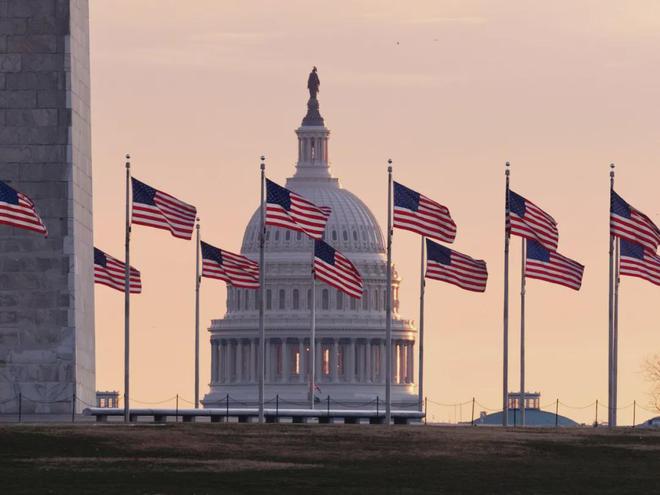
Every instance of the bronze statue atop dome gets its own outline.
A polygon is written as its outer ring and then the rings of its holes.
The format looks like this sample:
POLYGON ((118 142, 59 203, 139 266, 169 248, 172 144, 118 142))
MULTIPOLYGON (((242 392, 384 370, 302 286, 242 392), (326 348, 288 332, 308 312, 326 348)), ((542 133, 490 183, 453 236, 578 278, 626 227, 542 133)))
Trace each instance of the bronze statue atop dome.
POLYGON ((317 69, 315 65, 309 75, 308 80, 307 86, 310 94, 310 99, 316 99, 316 95, 317 95, 319 91, 320 81, 317 74, 317 69))

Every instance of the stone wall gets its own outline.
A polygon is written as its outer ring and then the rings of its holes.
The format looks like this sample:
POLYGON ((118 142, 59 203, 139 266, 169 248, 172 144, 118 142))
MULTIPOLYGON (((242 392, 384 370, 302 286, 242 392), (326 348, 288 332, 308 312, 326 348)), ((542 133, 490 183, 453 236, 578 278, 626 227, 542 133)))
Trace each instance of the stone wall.
POLYGON ((95 383, 91 152, 90 119, 89 21, 87 0, 0 0, 0 179, 33 198, 49 232, 47 240, 34 233, 0 225, 0 412, 15 411, 17 404, 13 398, 21 393, 23 412, 58 413, 70 411, 73 393, 79 398, 77 410, 94 401, 95 383))

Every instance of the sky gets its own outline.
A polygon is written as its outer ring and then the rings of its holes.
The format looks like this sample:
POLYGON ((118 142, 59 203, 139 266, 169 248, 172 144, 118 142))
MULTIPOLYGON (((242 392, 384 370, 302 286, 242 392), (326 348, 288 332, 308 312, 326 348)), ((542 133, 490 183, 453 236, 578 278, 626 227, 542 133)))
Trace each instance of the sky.
MULTIPOLYGON (((431 280, 427 285, 425 386, 430 401, 429 419, 439 421, 469 420, 469 406, 442 406, 478 400, 477 412, 501 408, 504 186, 504 163, 511 162, 511 187, 552 214, 560 226, 559 252, 587 265, 581 292, 535 280, 526 283, 526 389, 543 393, 541 403, 552 409, 558 397, 561 412, 579 421, 594 421, 593 401, 607 402, 607 309, 609 164, 616 163, 616 190, 660 225, 659 167, 660 127, 656 105, 660 98, 660 5, 655 1, 391 1, 260 1, 92 0, 90 5, 95 246, 123 259, 124 217, 124 154, 131 153, 133 176, 197 206, 204 238, 228 250, 239 250, 244 229, 259 200, 259 155, 267 156, 268 176, 280 183, 293 174, 297 150, 295 130, 306 110, 306 76, 315 64, 321 81, 320 107, 331 134, 329 155, 333 174, 372 209, 383 226, 386 218, 386 161, 392 158, 395 179, 449 207, 459 229, 454 249, 487 261, 490 275, 486 294, 477 294, 431 280)), ((134 227, 131 262, 142 271, 144 293, 132 298, 132 396, 136 404, 193 399, 194 243, 176 239, 159 230, 134 227)), ((650 386, 642 374, 642 361, 660 350, 660 288, 642 280, 623 278, 620 292, 619 423, 632 422, 632 402, 649 409, 650 386)), ((123 296, 105 286, 95 286, 97 388, 123 390, 123 296)), ((396 231, 392 258, 401 277, 401 316, 418 320, 419 240, 413 233, 396 231)), ((201 395, 210 377, 210 345, 205 327, 225 313, 225 287, 205 280, 201 292, 201 395)), ((519 390, 520 239, 513 237, 511 255, 510 390, 519 390)), ((637 407, 637 420, 652 415, 637 407)))

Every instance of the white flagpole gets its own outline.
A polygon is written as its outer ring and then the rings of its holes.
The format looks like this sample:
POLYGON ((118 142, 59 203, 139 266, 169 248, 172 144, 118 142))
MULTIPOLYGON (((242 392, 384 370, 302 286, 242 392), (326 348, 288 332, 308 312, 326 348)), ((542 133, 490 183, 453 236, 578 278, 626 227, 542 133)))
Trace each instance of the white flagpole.
POLYGON ((200 229, 199 218, 197 218, 196 229, 196 267, 195 290, 195 369, 194 384, 195 388, 194 395, 194 407, 199 409, 199 331, 200 309, 200 291, 201 279, 199 271, 200 263, 200 229))
POLYGON ((418 394, 418 400, 419 410, 422 411, 424 402, 423 382, 424 368, 424 312, 425 290, 425 245, 426 239, 423 235, 421 238, 421 252, 420 275, 420 305, 419 328, 419 365, 418 394))
POLYGON ((265 423, 264 404, 265 357, 265 208, 266 208, 264 195, 265 183, 265 157, 261 155, 260 171, 261 169, 260 186, 261 201, 260 206, 260 235, 259 240, 260 244, 259 259, 259 276, 260 280, 259 293, 259 380, 258 386, 259 408, 259 423, 265 423))
MULTIPOLYGON (((615 241, 614 237, 610 232, 609 253, 609 301, 608 336, 608 426, 614 426, 613 406, 614 402, 613 398, 613 355, 614 317, 614 247, 615 241)), ((614 186, 614 164, 610 164, 610 201, 614 186)))
POLYGON ((509 198, 510 164, 506 161, 506 166, 505 175, 506 179, 505 200, 505 233, 504 256, 504 296, 503 319, 503 405, 502 409, 503 413, 502 422, 502 426, 508 426, 508 334, 509 312, 509 303, 508 299, 509 293, 509 253, 510 235, 508 226, 509 220, 509 198))
POLYGON ((392 298, 391 290, 392 280, 392 183, 392 160, 388 159, 388 198, 387 221, 387 265, 386 288, 386 313, 385 317, 386 329, 386 390, 386 407, 385 424, 390 426, 391 420, 391 393, 392 371, 392 330, 391 326, 392 298))
POLYGON ((520 410, 521 426, 525 427, 525 343, 525 306, 526 284, 525 274, 526 266, 526 238, 521 238, 522 243, 521 258, 521 298, 520 347, 520 394, 519 398, 520 404, 520 410))
POLYGON ((614 290, 613 335, 612 341, 613 343, 613 374, 612 385, 613 407, 612 411, 613 417, 613 422, 612 426, 616 427, 618 423, 618 412, 617 408, 618 404, 618 320, 619 298, 619 290, 620 278, 619 274, 620 268, 620 240, 618 237, 615 241, 615 256, 614 261, 615 265, 614 280, 614 290))
POLYGON ((124 421, 128 423, 130 420, 129 388, 130 382, 130 235, 131 231, 130 198, 131 184, 130 161, 130 155, 126 154, 126 191, 125 222, 125 324, 124 359, 125 363, 124 370, 124 421))
POLYGON ((316 288, 314 264, 315 250, 315 240, 312 240, 312 245, 311 276, 311 321, 310 344, 310 349, 309 353, 310 359, 310 391, 311 409, 315 409, 315 405, 316 355, 316 288))

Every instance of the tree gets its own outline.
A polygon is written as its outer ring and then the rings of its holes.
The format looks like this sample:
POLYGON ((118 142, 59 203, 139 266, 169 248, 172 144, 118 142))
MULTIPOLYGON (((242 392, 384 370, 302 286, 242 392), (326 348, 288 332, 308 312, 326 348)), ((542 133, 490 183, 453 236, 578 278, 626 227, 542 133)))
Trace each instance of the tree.
POLYGON ((646 378, 651 384, 652 387, 651 392, 651 405, 660 411, 660 355, 655 355, 648 358, 647 359, 643 367, 646 378))

